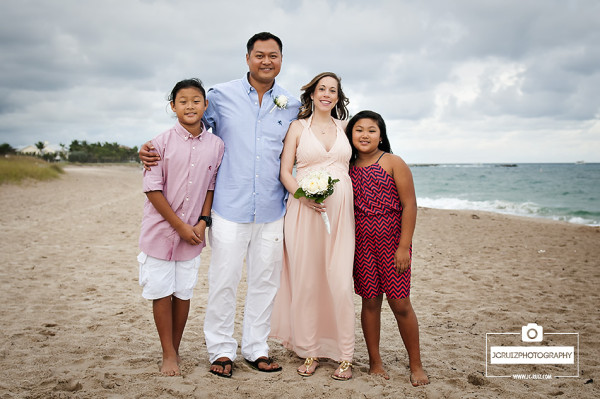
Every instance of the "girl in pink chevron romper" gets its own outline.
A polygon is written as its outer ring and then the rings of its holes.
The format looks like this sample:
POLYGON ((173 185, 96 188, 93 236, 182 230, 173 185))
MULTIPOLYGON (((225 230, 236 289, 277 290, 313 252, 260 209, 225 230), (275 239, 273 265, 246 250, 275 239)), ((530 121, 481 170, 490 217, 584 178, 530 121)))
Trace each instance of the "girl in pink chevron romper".
POLYGON ((426 385, 429 381, 421 363, 420 354, 418 321, 410 301, 411 243, 416 221, 417 207, 413 181, 410 169, 400 157, 392 154, 384 121, 380 115, 372 111, 361 111, 350 120, 345 131, 352 147, 350 173, 354 194, 354 206, 356 229, 356 244, 354 266, 354 278, 355 292, 362 297, 361 323, 369 355, 370 373, 388 379, 379 351, 382 300, 384 292, 398 324, 399 331, 408 353, 411 373, 410 380, 413 386, 426 385))

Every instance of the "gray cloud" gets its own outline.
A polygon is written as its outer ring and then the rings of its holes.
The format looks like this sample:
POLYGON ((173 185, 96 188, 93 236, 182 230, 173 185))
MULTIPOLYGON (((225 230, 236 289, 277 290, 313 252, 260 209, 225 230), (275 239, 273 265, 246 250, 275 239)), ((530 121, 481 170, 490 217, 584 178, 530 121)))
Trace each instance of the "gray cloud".
POLYGON ((110 1, 94 2, 33 0, 0 4, 0 141, 19 146, 45 140, 68 145, 73 139, 138 145, 174 123, 164 97, 178 79, 195 76, 201 78, 206 86, 241 77, 246 71, 245 42, 254 33, 268 29, 284 40, 284 65, 278 81, 298 96, 301 86, 317 73, 328 69, 341 75, 352 113, 368 108, 380 112, 387 121, 394 150, 409 162, 483 162, 600 161, 600 94, 600 28, 595 20, 600 13, 600 3, 593 0, 469 1, 386 1, 330 0, 325 2, 266 0, 259 4, 242 1, 110 1))

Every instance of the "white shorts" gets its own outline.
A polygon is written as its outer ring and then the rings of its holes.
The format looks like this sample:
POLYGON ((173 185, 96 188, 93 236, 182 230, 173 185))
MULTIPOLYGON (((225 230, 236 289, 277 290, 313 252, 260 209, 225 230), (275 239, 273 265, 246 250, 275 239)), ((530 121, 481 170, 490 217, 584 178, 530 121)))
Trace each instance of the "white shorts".
POLYGON ((158 259, 141 252, 137 257, 139 264, 139 282, 143 289, 142 295, 145 299, 154 300, 159 299, 173 295, 182 300, 188 300, 192 298, 193 294, 193 289, 196 285, 198 277, 198 272, 200 264, 200 255, 190 260, 184 261, 170 261, 158 259))

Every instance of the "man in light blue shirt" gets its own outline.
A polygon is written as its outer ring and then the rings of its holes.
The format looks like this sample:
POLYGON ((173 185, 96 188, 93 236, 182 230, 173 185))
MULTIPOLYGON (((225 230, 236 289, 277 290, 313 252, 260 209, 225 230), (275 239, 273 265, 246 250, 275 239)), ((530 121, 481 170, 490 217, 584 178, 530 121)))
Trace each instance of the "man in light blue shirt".
POLYGON ((217 214, 231 221, 239 223, 262 223, 275 221, 284 216, 285 210, 284 198, 286 191, 279 179, 280 164, 279 160, 288 126, 297 116, 299 103, 290 94, 272 81, 272 87, 264 93, 259 93, 251 83, 252 77, 249 73, 245 78, 217 85, 209 90, 207 96, 210 105, 203 116, 214 132, 226 142, 226 154, 220 167, 217 178, 218 192, 215 196, 213 207, 217 214), (274 99, 282 96, 289 99, 286 108, 280 108, 274 103, 274 99))
MULTIPOLYGON (((281 367, 269 357, 267 340, 270 332, 270 321, 274 298, 279 287, 283 255, 283 221, 286 191, 279 179, 280 158, 286 133, 291 121, 296 119, 300 103, 274 81, 280 71, 282 62, 282 44, 279 38, 266 31, 255 35, 248 41, 246 58, 249 70, 244 78, 216 85, 207 92, 208 107, 204 115, 207 125, 225 142, 225 152, 218 172, 214 194, 212 220, 209 236, 212 253, 208 276, 209 294, 204 326, 204 332, 211 365, 210 372, 223 377, 231 377, 238 344, 233 337, 237 289, 242 273, 244 257, 247 265, 247 294, 244 312, 241 352, 247 363, 258 370, 267 372, 280 371, 281 367)), ((156 158, 147 156, 149 147, 144 145, 140 151, 140 158, 151 163, 156 158)))
POLYGON ((273 301, 279 286, 283 254, 283 221, 286 191, 279 179, 280 158, 286 133, 291 121, 296 119, 300 103, 274 81, 279 73, 282 61, 282 45, 280 39, 270 33, 262 32, 248 40, 246 59, 250 71, 244 78, 217 85, 207 92, 209 106, 204 116, 208 124, 225 143, 225 153, 218 173, 213 204, 213 223, 209 235, 212 252, 209 274, 209 295, 205 319, 204 332, 211 365, 211 372, 223 376, 231 375, 230 362, 236 359, 237 341, 233 338, 237 288, 241 277, 244 257, 246 258, 248 287, 244 313, 241 353, 249 364, 260 371, 278 371, 282 369, 269 358, 267 341, 270 331, 270 320, 273 301))

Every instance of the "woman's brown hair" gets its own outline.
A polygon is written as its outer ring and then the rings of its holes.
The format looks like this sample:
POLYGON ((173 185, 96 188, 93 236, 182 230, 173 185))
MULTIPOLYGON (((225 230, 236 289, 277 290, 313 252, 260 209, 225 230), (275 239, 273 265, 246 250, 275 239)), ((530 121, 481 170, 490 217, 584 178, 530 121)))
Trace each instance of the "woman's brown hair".
POLYGON ((314 93, 319 81, 325 77, 333 77, 338 83, 338 100, 335 106, 331 111, 331 116, 338 119, 343 120, 347 119, 348 115, 347 104, 350 102, 343 92, 341 85, 341 79, 334 72, 322 72, 313 78, 308 84, 304 85, 301 89, 303 92, 300 97, 301 104, 297 118, 300 119, 304 119, 310 117, 313 112, 313 102, 311 95, 314 93))

